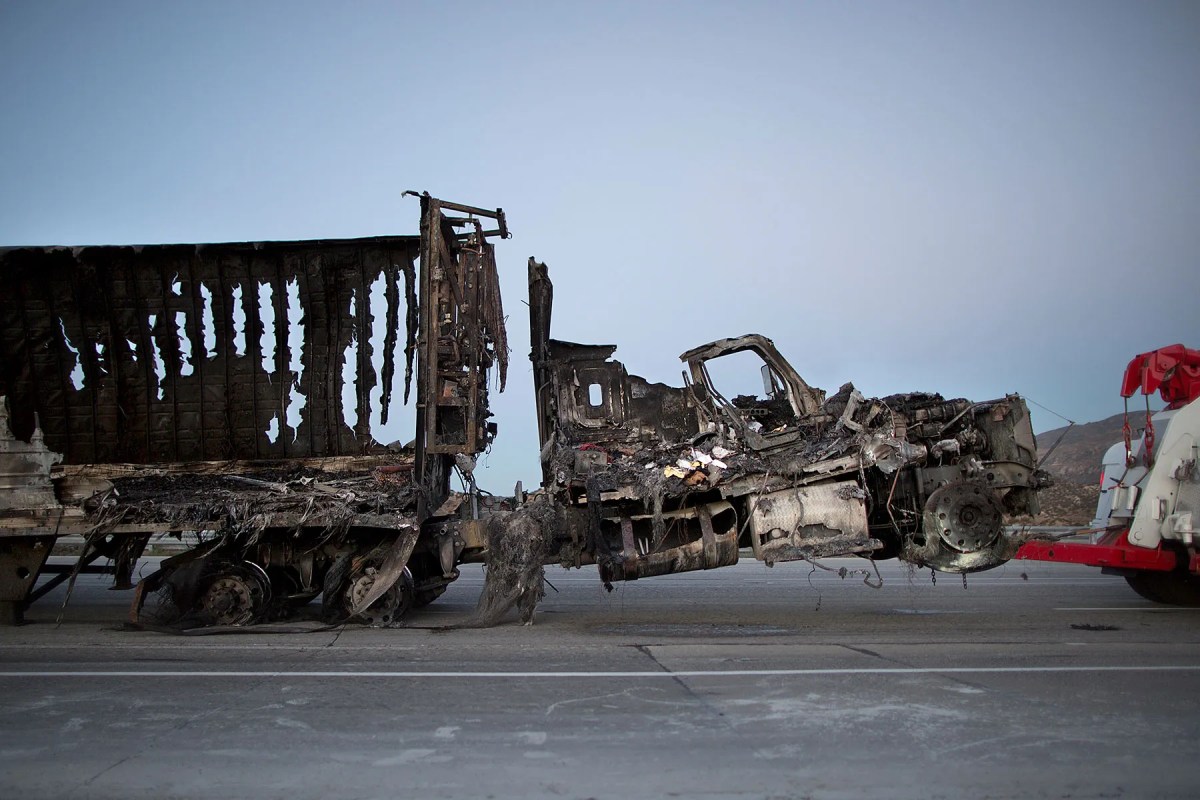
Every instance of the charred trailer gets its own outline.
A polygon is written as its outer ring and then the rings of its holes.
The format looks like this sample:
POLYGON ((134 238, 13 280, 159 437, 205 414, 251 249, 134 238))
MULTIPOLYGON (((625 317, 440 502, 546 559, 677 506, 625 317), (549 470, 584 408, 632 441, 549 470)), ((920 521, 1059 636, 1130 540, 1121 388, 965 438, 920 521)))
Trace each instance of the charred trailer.
POLYGON ((138 582, 131 614, 137 622, 240 625, 282 617, 320 596, 326 618, 385 622, 443 593, 467 544, 458 528, 438 521, 463 512, 449 482, 456 469, 470 486, 474 459, 497 433, 489 418, 489 387, 504 388, 508 351, 492 239, 508 237, 504 213, 437 200, 423 194, 419 235, 336 240, 179 245, 9 248, 0 252, 0 612, 8 623, 19 621, 26 606, 98 559, 108 559, 117 587, 134 588, 133 567, 153 537, 172 535, 191 545, 138 582), (56 539, 70 535, 85 537, 79 563, 34 588, 56 539), (378 429, 397 429, 397 415, 407 422, 392 444, 377 441, 378 429))
POLYGON ((1028 408, 1017 394, 981 403, 921 392, 867 399, 849 383, 832 396, 807 384, 766 337, 754 334, 712 342, 681 354, 686 368, 679 388, 646 381, 612 358, 616 346, 573 343, 550 338, 553 289, 545 265, 529 259, 529 283, 533 369, 542 449, 543 503, 556 508, 561 521, 547 548, 549 559, 569 566, 597 562, 605 582, 735 564, 743 547, 769 565, 781 561, 856 555, 871 559, 896 558, 940 571, 961 573, 991 568, 1013 557, 1018 545, 1004 531, 1005 516, 1037 513, 1037 490, 1049 482, 1039 468, 1028 408), (739 363, 749 381, 729 387, 727 363, 739 363))

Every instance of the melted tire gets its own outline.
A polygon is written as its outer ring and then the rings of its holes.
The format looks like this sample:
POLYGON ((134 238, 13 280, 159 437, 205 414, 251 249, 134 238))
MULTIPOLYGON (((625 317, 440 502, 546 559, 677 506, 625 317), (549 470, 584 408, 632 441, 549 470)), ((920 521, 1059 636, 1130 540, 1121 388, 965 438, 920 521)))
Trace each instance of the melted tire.
POLYGON ((1177 572, 1152 572, 1148 571, 1126 576, 1126 581, 1135 592, 1144 598, 1157 603, 1169 605, 1191 607, 1200 607, 1200 576, 1177 572))
POLYGON ((358 622, 374 627, 385 627, 397 622, 413 607, 414 599, 411 576, 405 570, 387 591, 359 613, 353 615, 353 609, 360 596, 365 596, 372 586, 373 577, 366 575, 353 575, 342 597, 342 613, 352 621, 358 622))
POLYGON ((443 585, 432 589, 419 590, 414 593, 412 607, 419 608, 429 605, 442 595, 448 587, 443 585))

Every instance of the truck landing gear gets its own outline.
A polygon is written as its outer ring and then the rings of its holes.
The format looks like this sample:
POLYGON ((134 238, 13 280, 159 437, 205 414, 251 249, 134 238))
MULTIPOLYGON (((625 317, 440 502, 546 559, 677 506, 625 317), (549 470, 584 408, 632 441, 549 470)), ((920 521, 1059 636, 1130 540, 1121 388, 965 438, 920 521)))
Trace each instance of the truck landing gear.
POLYGON ((54 536, 34 537, 24 536, 0 539, 0 625, 20 625, 24 620, 24 611, 32 588, 49 555, 54 542, 54 536))

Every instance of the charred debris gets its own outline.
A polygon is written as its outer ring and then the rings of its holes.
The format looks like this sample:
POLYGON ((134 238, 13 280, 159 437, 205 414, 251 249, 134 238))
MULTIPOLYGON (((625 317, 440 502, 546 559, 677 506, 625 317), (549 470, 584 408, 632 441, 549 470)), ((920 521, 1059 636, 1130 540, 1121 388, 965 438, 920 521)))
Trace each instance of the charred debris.
POLYGON ((174 534, 196 545, 141 582, 131 614, 141 621, 149 599, 161 623, 172 606, 188 623, 242 624, 283 616, 320 595, 328 618, 387 621, 443 592, 467 546, 463 533, 445 525, 465 504, 449 490, 455 469, 467 473, 497 432, 489 411, 489 390, 503 389, 509 356, 492 240, 509 236, 504 213, 422 197, 420 235, 343 240, 123 247, 15 248, 0 252, 0 390, 6 415, 0 428, 0 609, 15 622, 25 606, 71 575, 62 573, 33 588, 56 537, 73 534, 87 537, 76 571, 113 559, 118 586, 132 582, 132 567, 151 535, 174 534), (373 414, 382 422, 401 409, 415 419, 401 442, 383 445, 372 436, 373 414))
POLYGON ((28 604, 83 570, 108 570, 120 588, 134 588, 130 620, 149 626, 239 626, 318 612, 327 622, 395 623, 409 609, 437 599, 465 561, 487 561, 486 583, 472 625, 494 625, 514 606, 527 624, 543 594, 544 566, 597 564, 604 583, 735 564, 743 547, 765 563, 843 555, 900 559, 940 571, 967 572, 1000 565, 1015 551, 1002 529, 1004 516, 1036 513, 1040 473, 1026 403, 1015 395, 979 403, 921 393, 869 399, 848 384, 830 397, 806 383, 767 339, 755 334, 712 342, 684 353, 684 386, 671 387, 628 374, 610 346, 570 343, 550 338, 553 290, 545 265, 529 260, 531 354, 541 446, 542 487, 527 495, 497 498, 478 491, 471 473, 497 432, 488 407, 489 388, 505 388, 508 348, 492 239, 509 236, 503 212, 422 197, 420 236, 321 241, 129 247, 19 248, 0 252, 0 396, 0 610, 14 623, 28 604), (191 544, 134 585, 134 567, 152 537, 170 534, 191 544), (86 537, 78 563, 34 588, 56 538, 72 534, 86 537), (375 442, 371 421, 401 407, 415 411, 411 443, 375 442), (738 393, 712 378, 732 356, 753 365, 758 386, 738 393), (470 491, 451 492, 454 472, 470 491))
POLYGON ((831 397, 807 384, 767 338, 754 334, 716 341, 684 352, 684 387, 647 383, 612 358, 615 346, 578 344, 550 339, 553 290, 545 265, 529 260, 532 349, 546 502, 564 509, 565 523, 554 534, 558 561, 568 566, 595 560, 606 583, 733 564, 744 546, 765 563, 855 554, 875 559, 897 558, 941 571, 966 573, 1002 564, 1016 550, 1002 532, 1005 515, 1037 512, 1036 490, 1047 480, 1037 468, 1035 443, 1026 404, 1016 395, 979 403, 919 392, 869 400, 848 383, 831 397), (739 354, 762 381, 758 394, 733 394, 713 380, 714 365, 739 354))

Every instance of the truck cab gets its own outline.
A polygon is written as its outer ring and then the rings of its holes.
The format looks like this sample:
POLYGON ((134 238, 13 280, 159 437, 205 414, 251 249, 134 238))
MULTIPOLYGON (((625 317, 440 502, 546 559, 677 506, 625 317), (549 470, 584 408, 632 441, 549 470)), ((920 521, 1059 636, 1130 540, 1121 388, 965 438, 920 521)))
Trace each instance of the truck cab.
POLYGON ((529 259, 531 339, 545 495, 567 512, 562 542, 551 547, 566 565, 595 557, 607 582, 733 564, 744 546, 765 563, 848 555, 900 560, 956 574, 1003 564, 1016 550, 1002 533, 1004 516, 1037 512, 1037 491, 1043 484, 1027 404, 1017 394, 980 402, 921 391, 869 399, 849 383, 830 396, 806 382, 767 337, 755 333, 713 341, 683 352, 683 387, 673 387, 630 374, 613 356, 617 346, 572 343, 550 337, 553 290, 545 264, 529 259))

